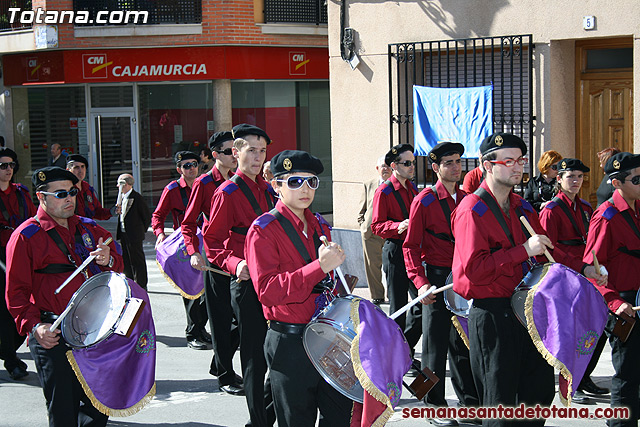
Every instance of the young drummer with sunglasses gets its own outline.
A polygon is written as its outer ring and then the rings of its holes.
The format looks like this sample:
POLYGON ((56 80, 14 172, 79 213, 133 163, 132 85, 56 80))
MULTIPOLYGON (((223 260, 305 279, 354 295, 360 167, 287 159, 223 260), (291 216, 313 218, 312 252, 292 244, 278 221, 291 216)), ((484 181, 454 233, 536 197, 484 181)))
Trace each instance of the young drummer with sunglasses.
MULTIPOLYGON (((172 213, 174 230, 181 226, 188 203, 194 181, 198 176, 198 170, 199 156, 189 151, 179 151, 174 157, 177 172, 182 176, 178 179, 171 182, 165 187, 157 206, 152 215, 151 225, 154 233, 157 237, 156 246, 166 238, 164 231, 164 225, 167 214, 172 213)), ((205 328, 208 319, 203 296, 194 300, 183 298, 187 319, 186 337, 188 347, 198 350, 206 350, 211 339, 205 328)))
POLYGON ((274 209, 256 219, 249 229, 245 251, 247 262, 253 285, 260 301, 265 317, 269 322, 264 348, 270 373, 272 391, 278 425, 282 427, 290 426, 315 427, 318 409, 323 418, 319 425, 336 426, 349 426, 352 402, 337 391, 320 376, 305 353, 302 341, 303 330, 312 317, 316 308, 316 300, 321 294, 315 290, 316 285, 324 279, 328 273, 344 262, 346 256, 338 244, 332 243, 327 247, 322 245, 319 237, 325 235, 330 238, 328 229, 321 226, 309 208, 312 203, 319 184, 318 174, 322 173, 323 165, 319 159, 303 151, 287 150, 275 155, 271 162, 274 187, 279 195, 279 200, 274 209), (295 239, 301 246, 294 244, 295 239))
MULTIPOLYGON (((9 148, 1 148, 0 153, 0 209, 3 213, 0 217, 0 260, 6 264, 6 247, 13 230, 30 217, 36 214, 36 210, 26 186, 12 182, 14 171, 17 167, 17 154, 9 148)), ((7 310, 7 306, 4 297, 0 303, 0 355, 4 360, 4 366, 12 379, 16 380, 24 377, 28 374, 26 370, 27 365, 17 357, 16 350, 22 343, 25 337, 18 334, 14 320, 7 310)), ((0 269, 0 295, 4 296, 6 283, 4 269, 0 269)))

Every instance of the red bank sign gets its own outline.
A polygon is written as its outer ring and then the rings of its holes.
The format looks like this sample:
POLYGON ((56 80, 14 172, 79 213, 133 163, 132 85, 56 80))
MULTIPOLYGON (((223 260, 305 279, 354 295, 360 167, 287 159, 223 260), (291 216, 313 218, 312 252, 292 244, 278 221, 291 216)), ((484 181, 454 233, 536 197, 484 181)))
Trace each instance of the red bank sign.
POLYGON ((163 81, 230 79, 328 79, 328 50, 324 48, 302 48, 294 50, 290 48, 268 47, 225 46, 220 47, 169 48, 117 49, 78 51, 37 52, 25 54, 3 56, 6 85, 57 83, 163 81))

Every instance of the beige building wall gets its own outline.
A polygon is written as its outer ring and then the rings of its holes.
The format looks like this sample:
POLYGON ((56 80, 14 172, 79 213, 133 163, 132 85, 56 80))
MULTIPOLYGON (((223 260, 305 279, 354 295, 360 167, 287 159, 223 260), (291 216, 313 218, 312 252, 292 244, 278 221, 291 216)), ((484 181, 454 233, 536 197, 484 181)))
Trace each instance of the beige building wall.
MULTIPOLYGON (((567 156, 575 155, 576 96, 575 40, 589 38, 634 37, 634 81, 640 80, 640 3, 636 0, 619 0, 615 5, 595 0, 580 1, 556 0, 520 0, 452 1, 448 0, 388 1, 369 2, 345 0, 346 26, 356 30, 356 48, 361 62, 355 70, 342 60, 340 53, 340 0, 328 0, 329 26, 330 80, 334 193, 334 222, 336 227, 357 229, 358 202, 363 181, 375 177, 375 160, 389 149, 390 134, 389 109, 388 44, 508 35, 532 34, 535 45, 533 69, 534 87, 534 136, 538 150, 530 156, 535 159, 545 150, 555 149, 567 156), (587 31, 583 29, 583 16, 596 16, 596 29, 587 31)), ((640 130, 640 85, 634 85, 634 128, 640 130)), ((640 153, 640 131, 634 132, 634 148, 640 153)))

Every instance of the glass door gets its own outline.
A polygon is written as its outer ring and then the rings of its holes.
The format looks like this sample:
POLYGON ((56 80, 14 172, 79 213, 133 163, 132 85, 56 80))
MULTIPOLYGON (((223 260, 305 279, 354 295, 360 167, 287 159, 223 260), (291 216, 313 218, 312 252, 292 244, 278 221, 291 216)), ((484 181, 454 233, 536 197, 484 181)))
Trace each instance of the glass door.
POLYGON ((138 146, 135 129, 136 120, 133 113, 104 112, 106 113, 92 113, 91 117, 94 143, 90 161, 92 167, 90 171, 92 181, 104 207, 109 208, 115 204, 117 199, 117 191, 116 184, 119 174, 130 173, 134 177, 136 190, 139 189, 140 182, 139 159, 138 146))

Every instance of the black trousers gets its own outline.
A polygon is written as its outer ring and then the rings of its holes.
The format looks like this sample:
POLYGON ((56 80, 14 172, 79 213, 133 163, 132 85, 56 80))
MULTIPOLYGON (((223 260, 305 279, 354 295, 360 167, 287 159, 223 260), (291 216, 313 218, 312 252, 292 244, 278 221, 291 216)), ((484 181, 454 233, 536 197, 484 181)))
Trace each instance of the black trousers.
POLYGON ((138 241, 130 240, 125 233, 121 233, 121 240, 120 240, 123 252, 124 270, 124 274, 135 282, 144 289, 147 290, 148 276, 145 257, 142 240, 138 241))
MULTIPOLYGON (((391 239, 386 239, 383 248, 383 269, 386 276, 390 306, 389 310, 392 314, 408 302, 408 294, 412 299, 418 296, 418 290, 413 283, 408 277, 404 261, 402 249, 402 241, 391 239)), ((422 310, 419 304, 415 304, 408 312, 408 314, 403 314, 395 319, 403 331, 410 348, 412 351, 419 340, 422 332, 421 322, 422 310)))
MULTIPOLYGON (((626 342, 622 343, 616 336, 612 335, 608 338, 612 349, 612 362, 615 372, 612 378, 611 397, 611 407, 628 407, 630 411, 630 415, 629 419, 609 419, 609 427, 638 426, 638 418, 640 415, 640 365, 637 360, 640 355, 640 330, 635 326, 626 342)), ((620 295, 631 304, 635 306, 635 292, 625 292, 620 295)))
MULTIPOLYGON (((429 305, 422 305, 422 368, 429 367, 441 379, 428 393, 426 397, 426 403, 438 406, 447 406, 445 395, 445 382, 447 354, 449 355, 449 362, 451 373, 451 379, 454 390, 461 404, 465 406, 478 406, 479 400, 472 374, 468 350, 452 323, 451 319, 453 315, 446 307, 443 294, 438 294, 434 303, 429 305)), ((451 269, 444 267, 427 266, 426 271, 430 283, 441 288, 445 283, 451 269)))
POLYGON ((50 427, 73 427, 77 426, 96 427, 106 426, 108 417, 95 409, 84 392, 66 357, 66 352, 68 348, 61 337, 58 345, 48 350, 43 348, 34 337, 29 336, 29 348, 37 369, 38 374, 46 402, 50 427))
MULTIPOLYGON (((527 407, 539 404, 544 407, 550 406, 554 398, 555 388, 554 370, 543 358, 534 345, 526 329, 517 319, 512 310, 509 298, 490 298, 486 299, 475 299, 469 315, 469 334, 471 366, 481 405, 485 407, 494 407, 500 404, 513 407, 524 403, 527 407)), ((482 426, 508 426, 522 423, 523 421, 496 419, 484 419, 482 426)), ((525 422, 531 425, 544 425, 545 419, 525 422)))
POLYGON ((272 402, 270 382, 265 380, 267 366, 264 354, 264 345, 267 328, 261 305, 251 281, 238 281, 234 275, 230 280, 231 302, 239 326, 240 348, 240 355, 243 377, 244 389, 252 427, 272 426, 275 416, 272 412, 269 416, 267 406, 272 402))
POLYGON ((17 356, 16 351, 24 342, 26 337, 19 335, 14 319, 9 312, 7 306, 5 297, 6 283, 6 278, 5 271, 0 268, 0 355, 0 359, 3 359, 6 370, 10 372, 20 365, 26 369, 26 365, 17 356))
POLYGON ((270 371, 271 385, 278 427, 315 427, 318 409, 320 413, 319 427, 349 427, 353 402, 338 392, 321 377, 305 353, 302 340, 302 334, 285 334, 269 329, 266 336, 264 351, 270 371))
MULTIPOLYGON (((214 353, 209 372, 218 378, 219 385, 228 385, 234 382, 236 373, 233 368, 232 359, 239 345, 240 338, 237 324, 233 323, 234 318, 231 304, 230 277, 220 274, 207 271, 203 272, 204 278, 205 301, 211 330, 213 349, 214 353)), ((209 262, 205 261, 207 266, 212 266, 209 262)))
POLYGON ((194 339, 202 339, 202 331, 204 331, 208 318, 204 295, 196 299, 183 298, 185 309, 187 324, 185 331, 187 341, 190 341, 194 339))

